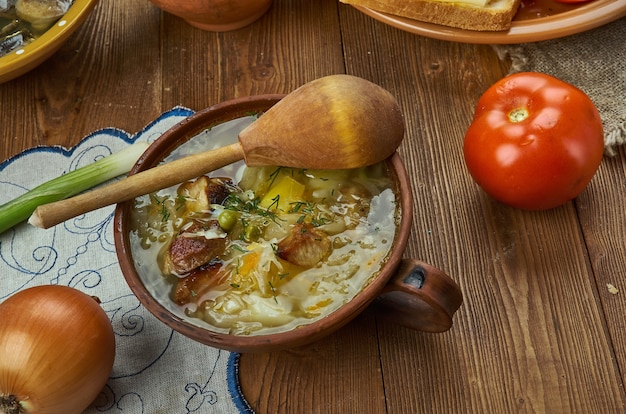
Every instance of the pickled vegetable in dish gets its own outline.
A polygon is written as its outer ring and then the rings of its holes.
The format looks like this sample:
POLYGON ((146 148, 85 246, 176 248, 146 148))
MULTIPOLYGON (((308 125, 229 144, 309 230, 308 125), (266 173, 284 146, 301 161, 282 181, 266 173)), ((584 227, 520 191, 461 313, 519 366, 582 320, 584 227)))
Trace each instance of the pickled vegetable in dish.
POLYGON ((30 23, 32 28, 36 31, 42 32, 51 27, 53 23, 60 19, 67 11, 72 3, 72 0, 16 0, 15 9, 18 17, 24 21, 30 23))
MULTIPOLYGON (((394 182, 385 163, 349 170, 309 170, 275 167, 251 168, 241 164, 233 175, 221 171, 136 200, 132 213, 131 247, 137 269, 153 295, 167 300, 173 309, 192 318, 198 325, 237 335, 257 335, 285 331, 320 319, 349 301, 373 279, 387 259, 393 244, 400 214, 394 191, 394 182)), ((213 130, 208 133, 212 142, 221 132, 213 130)))
POLYGON ((72 4, 74 0, 0 0, 0 56, 6 55, 20 47, 23 47, 37 38, 47 30, 64 15, 72 4))

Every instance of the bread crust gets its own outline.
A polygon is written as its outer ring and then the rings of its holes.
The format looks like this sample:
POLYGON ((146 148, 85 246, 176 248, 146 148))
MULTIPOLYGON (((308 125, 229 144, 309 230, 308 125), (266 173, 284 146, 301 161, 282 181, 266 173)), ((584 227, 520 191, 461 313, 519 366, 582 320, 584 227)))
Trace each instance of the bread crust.
POLYGON ((378 11, 421 21, 469 30, 482 31, 501 31, 508 30, 522 0, 512 0, 505 2, 499 7, 477 7, 461 3, 454 3, 429 0, 339 0, 343 3, 366 7, 378 11))

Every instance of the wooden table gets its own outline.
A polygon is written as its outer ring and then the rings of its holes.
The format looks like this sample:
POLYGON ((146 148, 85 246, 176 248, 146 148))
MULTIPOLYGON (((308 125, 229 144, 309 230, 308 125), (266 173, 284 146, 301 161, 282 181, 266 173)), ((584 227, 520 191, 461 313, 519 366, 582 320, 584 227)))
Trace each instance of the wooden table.
POLYGON ((251 27, 228 33, 204 33, 153 7, 147 0, 101 1, 86 23, 56 55, 30 73, 0 86, 1 160, 35 145, 73 145, 95 129, 113 126, 134 133, 165 111, 179 104, 197 110, 234 97, 265 93, 287 93, 304 83, 329 74, 344 73, 360 76, 383 86, 397 97, 406 116, 407 136, 400 150, 413 181, 415 216, 406 256, 423 259, 446 272, 460 285, 465 299, 450 332, 430 335, 379 322, 370 310, 329 338, 305 348, 278 353, 243 355, 240 364, 241 385, 246 398, 258 413, 616 413, 625 411, 626 343, 626 153, 622 147, 614 158, 605 158, 594 180, 576 201, 547 212, 525 212, 500 205, 478 190, 466 171, 462 155, 462 140, 480 93, 509 71, 509 62, 499 60, 491 46, 450 43, 409 34, 380 23, 335 0, 277 0, 268 14, 251 27), (608 283, 620 289, 616 295, 609 292, 608 283))

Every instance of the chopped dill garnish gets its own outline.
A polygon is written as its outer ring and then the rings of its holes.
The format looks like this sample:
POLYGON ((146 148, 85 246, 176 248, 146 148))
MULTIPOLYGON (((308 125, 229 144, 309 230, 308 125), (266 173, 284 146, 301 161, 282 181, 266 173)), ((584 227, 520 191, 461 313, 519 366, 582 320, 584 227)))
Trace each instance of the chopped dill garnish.
POLYGON ((325 217, 321 217, 317 209, 317 203, 297 201, 290 203, 291 208, 287 213, 301 213, 302 215, 295 221, 299 224, 306 222, 308 216, 310 218, 310 222, 313 226, 318 227, 325 224, 329 223, 331 220, 325 217))
POLYGON ((268 206, 267 210, 271 210, 273 206, 274 206, 277 211, 280 199, 280 194, 278 194, 272 199, 272 203, 268 206))
POLYGON ((168 222, 171 214, 165 205, 166 204, 163 204, 161 210, 162 223, 163 222, 168 222))
POLYGON ((313 226, 318 227, 328 223, 330 220, 324 217, 319 217, 321 218, 312 218, 311 223, 313 226))
POLYGON ((299 212, 302 207, 306 205, 306 203, 301 201, 290 202, 291 209, 287 212, 291 213, 295 213, 299 212))
POLYGON ((164 204, 169 198, 170 200, 170 195, 166 195, 161 198, 159 198, 155 193, 151 193, 153 194, 150 194, 150 197, 155 204, 160 205, 164 204))
POLYGON ((165 203, 166 203, 166 201, 170 199, 170 195, 166 195, 160 199, 156 194, 152 193, 149 197, 155 205, 160 206, 160 210, 159 214, 161 215, 161 222, 165 222, 169 221, 171 214, 165 203))
POLYGON ((270 173, 269 177, 271 180, 269 185, 270 189, 273 185, 276 179, 280 173, 282 171, 283 167, 278 167, 278 168, 271 173, 270 173))
MULTIPOLYGON (((260 201, 258 197, 248 201, 243 200, 235 194, 231 193, 226 199, 223 204, 224 209, 232 210, 251 215, 266 218, 276 223, 278 219, 281 220, 275 213, 264 208, 259 205, 260 201)), ((245 228, 245 224, 242 220, 242 223, 245 228)), ((271 204, 273 205, 279 201, 271 204)))
POLYGON ((276 295, 276 290, 271 281, 268 281, 269 286, 272 292, 272 294, 276 303, 278 304, 277 298, 276 295))
POLYGON ((175 210, 177 211, 184 207, 186 202, 188 198, 186 196, 182 195, 178 195, 176 199, 176 205, 175 210))
POLYGON ((316 204, 311 202, 294 201, 296 202, 290 202, 291 209, 287 212, 292 213, 296 213, 301 212, 304 214, 314 214, 316 206, 316 204))
POLYGON ((236 250, 242 253, 247 253, 247 250, 241 246, 237 244, 232 244, 231 247, 234 250, 236 250))

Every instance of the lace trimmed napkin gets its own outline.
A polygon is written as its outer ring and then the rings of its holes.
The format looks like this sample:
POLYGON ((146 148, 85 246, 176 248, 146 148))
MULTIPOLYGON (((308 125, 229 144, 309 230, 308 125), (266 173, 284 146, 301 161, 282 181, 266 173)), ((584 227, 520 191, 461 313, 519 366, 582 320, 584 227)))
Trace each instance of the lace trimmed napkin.
POLYGON ((558 39, 517 45, 495 46, 500 58, 510 57, 512 61, 511 72, 532 71, 547 73, 576 86, 585 92, 597 106, 603 121, 605 133, 605 146, 607 154, 614 155, 616 146, 626 144, 626 17, 609 24, 583 33, 558 39))
MULTIPOLYGON (((200 344, 173 331, 160 322, 142 307, 125 282, 117 261, 113 239, 112 223, 114 207, 110 206, 68 221, 48 230, 41 230, 24 223, 0 235, 0 302, 16 292, 32 286, 48 284, 67 285, 99 298, 112 323, 116 339, 116 358, 112 372, 106 386, 94 403, 85 413, 121 413, 125 414, 162 413, 253 413, 240 391, 237 372, 239 355, 200 344)), ((190 109, 178 107, 165 113, 133 137, 118 129, 104 129, 91 134, 69 151, 60 147, 39 147, 28 150, 0 164, 0 204, 7 202, 39 184, 139 141, 152 142, 169 128, 193 113, 190 109)))

